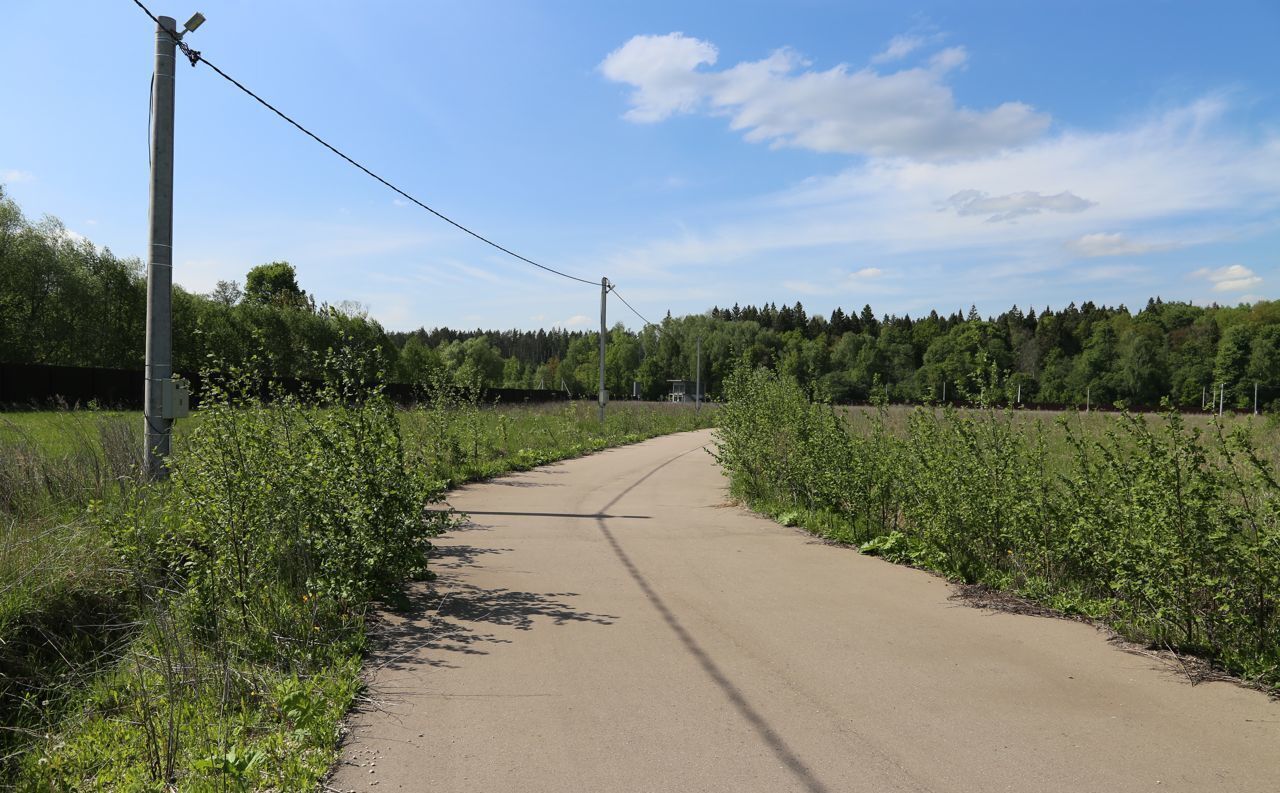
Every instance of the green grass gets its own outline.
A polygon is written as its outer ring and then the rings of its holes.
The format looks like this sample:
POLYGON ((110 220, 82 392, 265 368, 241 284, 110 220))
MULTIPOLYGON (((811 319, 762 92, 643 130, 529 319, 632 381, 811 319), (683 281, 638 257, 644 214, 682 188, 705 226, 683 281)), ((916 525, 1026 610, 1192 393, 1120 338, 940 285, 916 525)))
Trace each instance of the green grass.
POLYGON ((680 405, 613 403, 602 428, 593 403, 485 407, 455 393, 434 406, 392 412, 332 402, 328 408, 246 403, 180 421, 175 434, 175 478, 164 486, 141 485, 137 480, 141 419, 137 413, 55 411, 0 414, 0 719, 1 781, 26 789, 236 790, 245 789, 311 790, 334 759, 338 726, 357 691, 368 600, 423 572, 421 545, 440 526, 425 524, 396 540, 384 531, 450 486, 671 432, 709 426, 715 411, 680 405))
POLYGON ((1270 417, 1093 414, 1051 414, 993 409, 842 409, 811 402, 794 382, 764 370, 735 373, 719 417, 718 454, 735 494, 765 514, 888 559, 930 569, 956 580, 1010 591, 1057 609, 1102 620, 1130 639, 1195 654, 1260 685, 1280 688, 1280 429, 1270 417))

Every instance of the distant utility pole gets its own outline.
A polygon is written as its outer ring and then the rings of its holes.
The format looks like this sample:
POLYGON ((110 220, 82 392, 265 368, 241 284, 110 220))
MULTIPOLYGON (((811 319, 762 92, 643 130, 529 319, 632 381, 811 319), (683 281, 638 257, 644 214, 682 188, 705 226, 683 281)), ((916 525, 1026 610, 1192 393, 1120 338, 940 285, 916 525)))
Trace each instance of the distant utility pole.
POLYGON ((1090 413, 1091 391, 1091 385, 1087 386, 1086 393, 1086 413, 1090 413))
POLYGON ((1255 416, 1258 415, 1258 384, 1255 380, 1254 388, 1253 405, 1253 413, 1255 416))
POLYGON ((603 424, 605 420, 607 394, 605 384, 605 365, 606 343, 606 302, 610 285, 607 277, 602 277, 601 284, 600 328, 599 349, 599 382, 598 386, 599 420, 603 424))
POLYGON ((701 345, 702 339, 699 337, 696 344, 696 370, 695 393, 695 412, 700 412, 702 394, 701 383, 701 345))
POLYGON ((1219 385, 1220 386, 1218 410, 1219 417, 1223 414, 1225 398, 1225 381, 1219 385))

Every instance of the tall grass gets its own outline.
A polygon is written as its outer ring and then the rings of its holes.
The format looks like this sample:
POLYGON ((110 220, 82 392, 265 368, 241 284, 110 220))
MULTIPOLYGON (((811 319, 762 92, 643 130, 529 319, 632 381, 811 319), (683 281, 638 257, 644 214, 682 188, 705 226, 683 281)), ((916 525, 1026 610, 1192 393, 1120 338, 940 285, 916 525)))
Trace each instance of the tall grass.
POLYGON ((1173 410, 1155 418, 1124 414, 1048 421, 990 408, 967 410, 924 408, 892 414, 887 407, 854 416, 811 400, 794 382, 764 370, 741 369, 730 380, 717 434, 718 455, 738 496, 781 517, 894 560, 926 567, 958 580, 1013 591, 1061 610, 1103 619, 1129 638, 1202 655, 1243 677, 1280 686, 1280 492, 1275 465, 1259 441, 1261 423, 1209 421, 1197 427, 1173 410))
POLYGON ((426 572, 432 538, 449 519, 426 505, 440 498, 448 484, 521 468, 667 432, 709 425, 710 415, 675 406, 614 405, 603 428, 590 405, 528 407, 483 405, 467 390, 443 389, 431 405, 402 411, 352 377, 362 362, 335 357, 327 387, 307 398, 257 399, 264 385, 241 378, 224 380, 178 435, 168 483, 147 486, 138 479, 141 418, 134 414, 16 414, 0 419, 4 454, 0 461, 0 720, 4 781, 29 789, 311 789, 333 761, 339 720, 357 692, 367 604, 426 572))

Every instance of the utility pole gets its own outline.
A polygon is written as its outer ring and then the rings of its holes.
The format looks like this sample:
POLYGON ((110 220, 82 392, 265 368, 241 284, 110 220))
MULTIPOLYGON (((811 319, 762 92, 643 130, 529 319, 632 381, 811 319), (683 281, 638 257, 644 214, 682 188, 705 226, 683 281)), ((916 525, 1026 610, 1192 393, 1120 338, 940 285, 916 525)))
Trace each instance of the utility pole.
POLYGON ((1225 398, 1225 382, 1220 383, 1220 387, 1218 411, 1219 417, 1223 414, 1225 398))
POLYGON ((702 397, 701 380, 701 345, 702 339, 699 337, 696 344, 696 370, 695 393, 695 412, 700 412, 701 401, 702 397))
POLYGON ((1021 404, 1021 381, 1017 385, 1017 391, 1016 404, 1019 405, 1021 404))
POLYGON ((171 312, 173 204, 173 185, 176 43, 179 36, 174 18, 160 16, 155 36, 155 61, 152 92, 150 202, 145 355, 144 431, 144 471, 149 480, 164 479, 168 473, 166 460, 171 450, 171 431, 173 420, 165 416, 164 397, 172 377, 172 335, 171 312))
POLYGON ((606 300, 610 285, 607 277, 602 277, 601 282, 600 333, 599 344, 599 383, 598 388, 599 418, 602 425, 605 421, 607 394, 605 384, 605 364, 606 342, 606 300))
POLYGON ((1258 415, 1258 384, 1255 380, 1254 388, 1253 405, 1253 413, 1255 416, 1258 415))
POLYGON ((944 380, 942 384, 942 404, 946 405, 946 381, 944 380))
POLYGON ((1090 413, 1091 393, 1091 385, 1088 385, 1086 391, 1086 413, 1090 413))
POLYGON ((1206 409, 1207 405, 1207 390, 1205 386, 1202 386, 1202 411, 1206 409))

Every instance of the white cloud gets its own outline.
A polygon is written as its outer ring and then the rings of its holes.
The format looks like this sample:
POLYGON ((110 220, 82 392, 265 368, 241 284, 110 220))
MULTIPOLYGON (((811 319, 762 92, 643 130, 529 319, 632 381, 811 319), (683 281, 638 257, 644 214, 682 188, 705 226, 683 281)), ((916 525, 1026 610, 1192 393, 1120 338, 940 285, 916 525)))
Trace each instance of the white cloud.
POLYGON ((1133 240, 1121 233, 1090 233, 1071 240, 1066 243, 1068 250, 1088 258, 1112 256, 1141 255, 1166 250, 1173 246, 1166 244, 1133 240))
POLYGON ((925 44, 925 39, 919 36, 902 34, 892 38, 884 50, 871 58, 871 63, 878 64, 899 60, 915 51, 925 44))
POLYGON ((35 177, 32 173, 22 170, 12 169, 0 172, 0 183, 17 183, 34 181, 35 177))
POLYGON ((934 54, 925 66, 882 73, 870 67, 854 69, 844 63, 820 72, 798 53, 785 47, 758 61, 745 61, 717 71, 701 68, 714 66, 719 55, 715 45, 677 32, 661 36, 636 36, 606 57, 599 67, 607 79, 633 86, 625 119, 640 123, 656 123, 678 113, 706 112, 729 117, 731 129, 743 132, 746 140, 826 152, 933 159, 983 154, 1030 142, 1048 128, 1049 117, 1020 102, 1007 102, 987 111, 959 106, 945 78, 965 63, 968 53, 961 47, 951 47, 934 54))
POLYGON ((1194 271, 1191 276, 1207 280, 1212 284, 1213 292, 1244 292, 1261 284, 1264 280, 1249 268, 1239 264, 1233 264, 1228 266, 1214 269, 1204 268, 1194 271))
POLYGON ((677 112, 691 112, 704 98, 703 75, 696 71, 700 65, 714 65, 718 57, 717 48, 712 44, 674 32, 663 36, 635 36, 620 48, 610 53, 600 65, 601 72, 610 80, 631 84, 635 89, 630 99, 632 107, 624 116, 629 120, 640 123, 660 121, 677 112))
POLYGON ((555 326, 567 328, 590 325, 591 319, 588 315, 576 314, 556 324, 555 326))
POLYGON ((820 283, 804 280, 788 280, 783 282, 783 287, 789 290, 802 293, 819 295, 842 294, 850 291, 883 293, 887 290, 880 288, 868 290, 870 283, 880 279, 886 274, 883 270, 873 267, 867 267, 848 273, 833 272, 829 280, 820 283))
MULTIPOLYGON (((1240 135, 1222 123, 1229 106, 1219 97, 1210 97, 1107 131, 1064 131, 1020 148, 959 161, 923 162, 894 158, 872 158, 833 175, 806 179, 793 188, 725 208, 724 218, 614 254, 609 273, 651 276, 679 271, 681 265, 736 266, 779 261, 779 253, 822 264, 849 258, 912 256, 922 262, 957 261, 969 255, 1009 265, 1019 276, 1028 272, 1028 261, 1045 270, 1067 267, 1073 254, 1063 244, 1070 239, 1095 254, 1146 244, 1127 240, 1158 240, 1165 249, 1273 231, 1280 208, 1280 138, 1263 132, 1240 135), (1085 211, 1045 211, 1021 216, 1018 223, 984 223, 939 207, 965 189, 1000 198, 1025 194, 1056 200, 1068 209, 1087 199, 1095 203, 1085 211), (1033 190, 1047 186, 1055 191, 1046 196, 1033 190)), ((816 280, 809 272, 793 271, 785 275, 795 281, 816 280)), ((996 278, 989 266, 974 277, 996 278)))
POLYGON ((991 196, 979 190, 967 189, 950 196, 945 203, 962 216, 987 215, 987 222, 1001 222, 1024 216, 1037 214, 1043 211, 1074 213, 1083 211, 1096 204, 1066 191, 1053 195, 1043 195, 1037 192, 1025 191, 999 196, 991 196))

